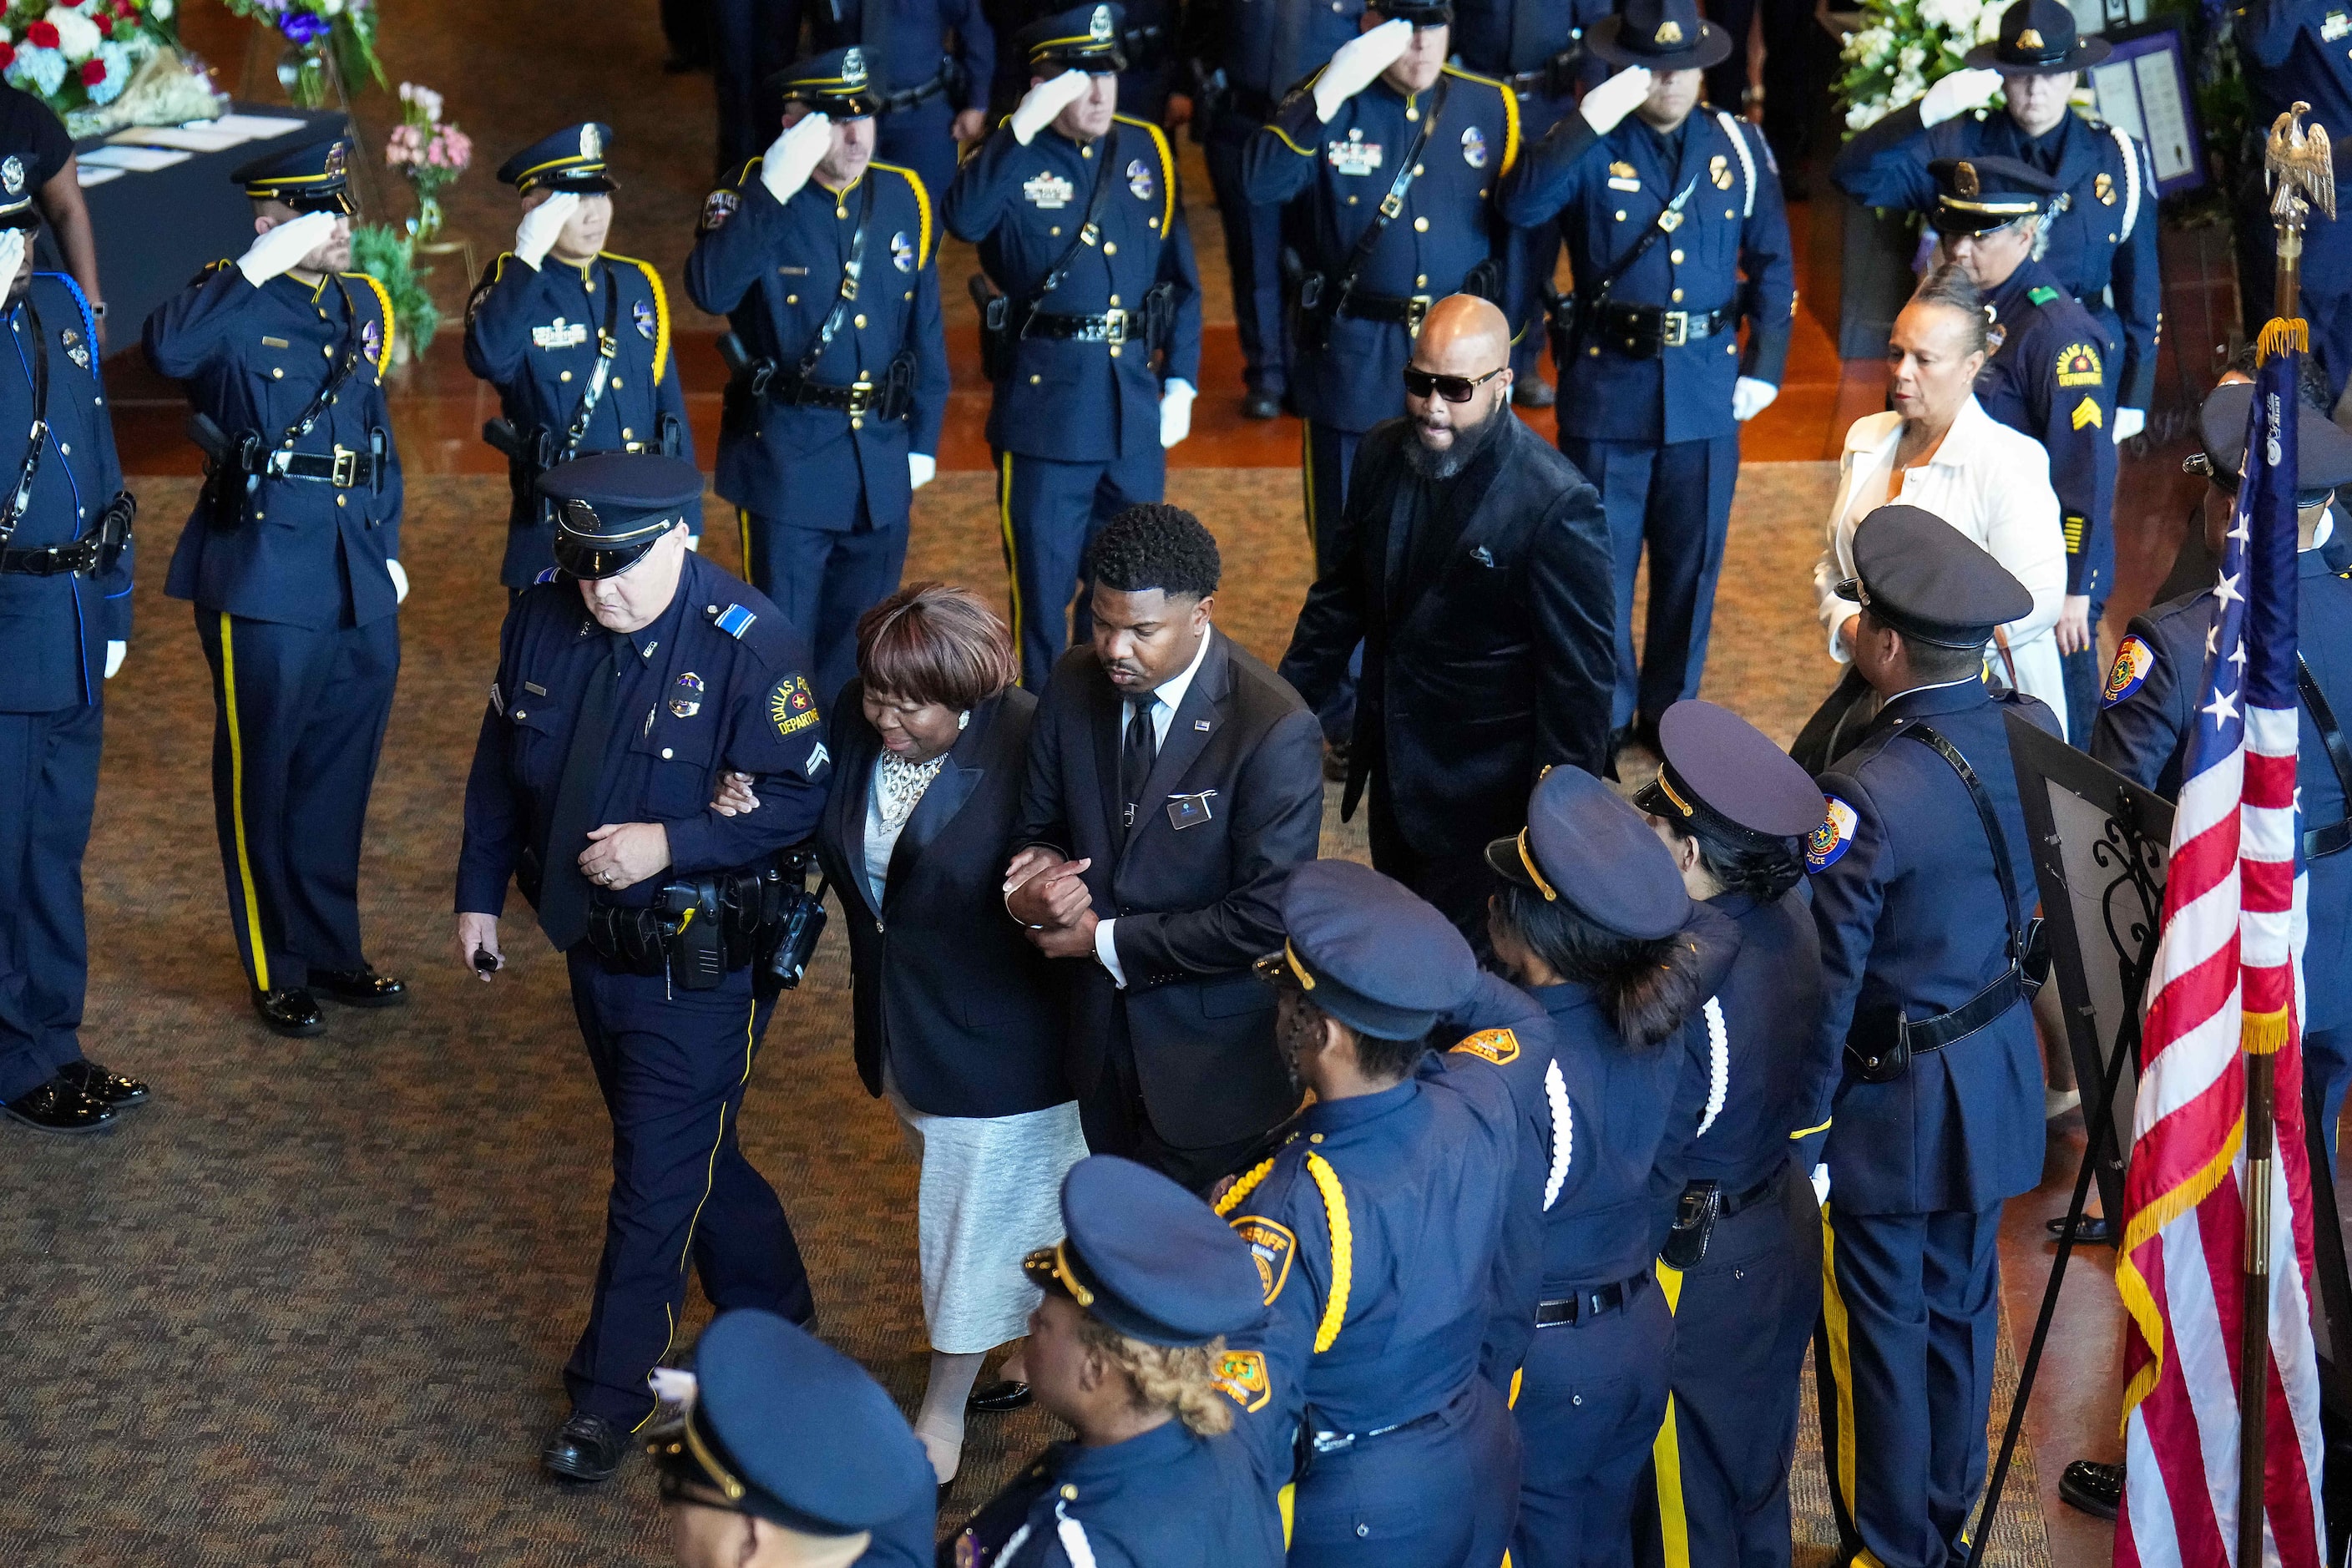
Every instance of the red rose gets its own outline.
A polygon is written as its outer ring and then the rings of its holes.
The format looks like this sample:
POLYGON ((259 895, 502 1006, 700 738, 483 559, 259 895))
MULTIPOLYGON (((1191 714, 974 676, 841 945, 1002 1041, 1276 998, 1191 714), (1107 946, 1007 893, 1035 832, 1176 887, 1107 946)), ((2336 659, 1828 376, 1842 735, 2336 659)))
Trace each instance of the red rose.
POLYGON ((0 42, 0 70, 4 70, 15 61, 16 50, 14 45, 5 42, 0 42))
POLYGON ((26 33, 26 39, 28 44, 40 47, 56 48, 59 43, 59 36, 56 26, 45 19, 29 24, 26 33))
POLYGON ((101 13, 89 18, 102 37, 110 37, 116 21, 112 16, 101 13))
POLYGON ((87 87, 94 87, 103 82, 107 76, 107 68, 102 60, 93 58, 84 62, 79 68, 79 80, 87 87))

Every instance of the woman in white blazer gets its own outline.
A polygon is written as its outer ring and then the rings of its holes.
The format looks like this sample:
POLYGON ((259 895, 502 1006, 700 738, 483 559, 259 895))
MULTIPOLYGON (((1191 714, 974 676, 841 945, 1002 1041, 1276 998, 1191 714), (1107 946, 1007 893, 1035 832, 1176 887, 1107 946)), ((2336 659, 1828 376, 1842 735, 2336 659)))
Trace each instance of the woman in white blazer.
MULTIPOLYGON (((1825 545, 1813 573, 1818 611, 1833 658, 1850 661, 1846 627, 1857 608, 1833 593, 1837 584, 1854 575, 1851 542, 1861 519, 1881 505, 1898 500, 1939 517, 1977 542, 2016 576, 2033 596, 2031 614, 1999 629, 1987 652, 1988 665, 2012 686, 2045 701, 2063 725, 2067 710, 2061 658, 2053 633, 2067 588, 2063 532, 2045 449, 2032 437, 1997 422, 1981 408, 1971 390, 1991 350, 1978 290, 1957 266, 1943 265, 1930 272, 1896 320, 1890 345, 1892 411, 1864 416, 1849 428, 1842 455, 1840 481, 1829 516, 1825 545)), ((1858 737, 1861 727, 1849 719, 1843 732, 1858 737)))

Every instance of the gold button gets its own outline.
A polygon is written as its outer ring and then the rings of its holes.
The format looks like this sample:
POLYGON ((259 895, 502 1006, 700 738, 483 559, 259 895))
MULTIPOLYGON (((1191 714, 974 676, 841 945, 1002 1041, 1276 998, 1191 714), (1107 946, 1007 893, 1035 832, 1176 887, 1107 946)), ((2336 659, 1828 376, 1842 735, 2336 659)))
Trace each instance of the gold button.
POLYGON ((1040 384, 1041 380, 1040 376, 1036 374, 1033 374, 1029 379, 1030 384, 1035 385, 1040 384))
POLYGON ((1426 216, 1416 216, 1413 226, 1416 232, 1426 232, 1429 226, 1426 216))
POLYGON ((845 207, 837 205, 836 210, 836 216, 837 220, 845 220, 846 215, 845 207))
POLYGON ((1591 357, 1598 357, 1601 350, 1596 346, 1588 347, 1588 355, 1591 357))
POLYGON ((1114 293, 1108 297, 1108 304, 1112 307, 1118 307, 1121 302, 1120 298, 1118 294, 1114 293))
POLYGON ((1681 265, 1685 259, 1685 253, 1680 247, 1670 251, 1669 260, 1675 265, 1681 265))
POLYGON ((798 298, 796 294, 788 294, 787 299, 787 304, 797 304, 798 298))
POLYGON ((1413 167, 1412 174, 1415 178, 1421 177, 1423 173, 1423 165, 1417 163, 1413 167))
POLYGON ((853 416, 850 422, 853 430, 861 429, 863 422, 862 417, 853 416))
POLYGON ((1092 149, 1091 144, 1081 148, 1082 158, 1087 158, 1090 159, 1092 155, 1092 149))
POLYGON ((1671 299, 1676 302, 1680 302, 1685 298, 1685 291, 1678 288, 1672 290, 1671 299))
POLYGON ((1115 358, 1119 357, 1121 352, 1119 346, 1116 345, 1112 345, 1109 349, 1109 356, 1115 358))
POLYGON ((1318 1132, 1310 1134, 1310 1142, 1318 1144, 1324 1142, 1325 1134, 1318 1132))
POLYGON ((1417 109, 1409 108, 1405 113, 1405 119, 1410 122, 1417 122, 1421 117, 1417 109))
POLYGON ((1106 242, 1103 248, 1106 256, 1117 255, 1118 247, 1115 242, 1106 242))
POLYGON ((1060 1489, 1060 1493, 1065 1500, 1075 1500, 1077 1496, 1077 1489, 1073 1485, 1065 1484, 1060 1489))
POLYGON ((348 497, 339 495, 336 499, 339 507, 347 505, 348 497))
POLYGON ((1358 204, 1358 199, 1356 195, 1351 195, 1347 197, 1347 205, 1353 205, 1358 204))
POLYGON ((1054 226, 1049 228, 1049 236, 1054 237, 1058 237, 1062 231, 1058 226, 1054 226))
POLYGON ((674 755, 673 749, 665 747, 660 753, 663 760, 672 760, 674 755))
POLYGON ((332 358, 333 354, 333 350, 331 346, 322 346, 321 350, 322 355, 329 358, 332 358))
POLYGON ((1487 189, 1481 187, 1477 194, 1479 199, 1484 200, 1488 196, 1488 193, 1487 189))
POLYGON ((1614 214, 1614 220, 1620 222, 1625 221, 1626 217, 1626 212, 1622 209, 1617 209, 1614 214))
POLYGON ((616 375, 612 378, 611 384, 616 389, 622 387, 624 384, 622 378, 616 375))
POLYGON ((625 439, 634 439, 634 433, 632 428, 625 426, 622 432, 625 439))
POLYGON ((861 313, 853 318, 854 326, 860 329, 866 328, 866 317, 861 313))
POLYGON ((274 379, 282 379, 284 373, 282 368, 272 367, 271 374, 274 379))
POLYGON ((1416 275, 1415 283, 1416 288, 1425 288, 1428 283, 1427 275, 1416 275))
POLYGON ((910 290, 904 293, 902 298, 906 300, 911 301, 914 297, 914 293, 910 290))
POLYGON ((1732 209, 1727 208, 1724 215, 1727 220, 1734 218, 1735 215, 1732 209))
POLYGON ((567 370, 560 374, 560 381, 568 383, 572 379, 572 375, 571 372, 567 370))

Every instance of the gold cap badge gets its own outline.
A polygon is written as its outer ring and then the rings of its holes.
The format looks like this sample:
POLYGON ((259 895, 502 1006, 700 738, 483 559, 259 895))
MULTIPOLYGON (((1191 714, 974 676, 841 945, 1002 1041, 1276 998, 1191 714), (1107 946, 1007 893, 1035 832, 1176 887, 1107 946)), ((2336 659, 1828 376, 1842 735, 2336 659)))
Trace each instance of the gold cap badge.
POLYGON ((2016 47, 2022 49, 2041 49, 2044 47, 2044 42, 2037 29, 2029 26, 2021 30, 2016 38, 2016 47))
POLYGON ((1964 199, 1975 199, 1980 195, 1980 184, 1976 171, 1969 162, 1964 160, 1958 163, 1954 174, 1955 189, 1958 195, 1964 199))
POLYGON ((1662 23, 1654 34, 1654 42, 1657 45, 1663 47, 1681 44, 1684 40, 1683 31, 1676 21, 1669 19, 1662 23))

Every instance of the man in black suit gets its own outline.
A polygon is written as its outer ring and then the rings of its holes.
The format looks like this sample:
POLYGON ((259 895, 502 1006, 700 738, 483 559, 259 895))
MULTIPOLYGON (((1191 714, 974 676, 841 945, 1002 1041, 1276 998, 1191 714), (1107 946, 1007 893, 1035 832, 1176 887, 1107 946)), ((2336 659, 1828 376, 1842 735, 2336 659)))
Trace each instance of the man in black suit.
POLYGON ((1290 868, 1317 855, 1321 816, 1320 727, 1289 686, 1211 625, 1221 565, 1215 540, 1191 513, 1157 502, 1130 508, 1106 525, 1089 552, 1093 642, 1062 656, 1038 703, 1006 880, 1006 909, 1047 956, 1071 961, 1070 1072, 1090 1149, 1137 1158, 1196 1188, 1213 1180, 1298 1100, 1274 1045, 1272 994, 1254 978, 1251 964, 1283 945, 1277 899, 1290 868))
POLYGON ((1407 415, 1366 433, 1323 575, 1307 595, 1280 673, 1314 706, 1339 686, 1360 640, 1365 655, 1341 815, 1351 816, 1370 781, 1372 864, 1438 907, 1486 956, 1485 904, 1495 885, 1483 848, 1523 826, 1527 796, 1545 765, 1565 763, 1598 773, 1609 765, 1614 621, 1609 532, 1598 494, 1572 463, 1509 413, 1509 331, 1500 310, 1475 296, 1454 295, 1431 307, 1404 374, 1407 415))

